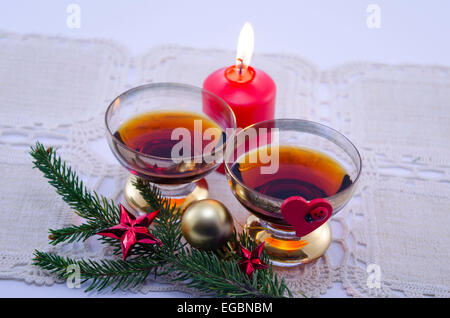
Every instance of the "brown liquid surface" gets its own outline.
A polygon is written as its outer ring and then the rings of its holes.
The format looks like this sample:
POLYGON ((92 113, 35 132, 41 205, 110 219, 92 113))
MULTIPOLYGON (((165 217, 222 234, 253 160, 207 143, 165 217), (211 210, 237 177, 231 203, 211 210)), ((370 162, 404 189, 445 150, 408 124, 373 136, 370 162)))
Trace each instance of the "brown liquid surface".
MULTIPOLYGON (((194 120, 201 120, 202 124, 201 132, 202 136, 206 129, 211 128, 220 129, 218 125, 211 120, 198 114, 186 112, 151 112, 140 115, 124 123, 117 131, 114 135, 127 146, 136 151, 149 155, 165 158, 171 158, 171 152, 173 147, 180 142, 180 139, 172 140, 171 138, 173 130, 177 128, 185 128, 190 132, 191 138, 191 153, 180 153, 181 156, 186 157, 192 156, 195 152, 194 135, 194 120)), ((212 140, 203 140, 203 137, 199 143, 202 152, 206 145, 210 144, 212 140)), ((223 141, 216 141, 216 146, 223 141)))
MULTIPOLYGON (((352 184, 352 181, 344 168, 338 162, 327 155, 318 151, 309 149, 290 146, 279 146, 279 168, 277 172, 273 174, 261 174, 261 167, 269 164, 262 164, 259 159, 259 155, 256 163, 250 163, 252 152, 250 152, 238 159, 236 163, 232 166, 232 170, 235 174, 246 186, 263 194, 283 200, 292 196, 300 196, 308 200, 319 198, 324 198, 335 194, 343 190, 352 184)), ((253 150, 253 152, 258 152, 260 148, 253 150)))

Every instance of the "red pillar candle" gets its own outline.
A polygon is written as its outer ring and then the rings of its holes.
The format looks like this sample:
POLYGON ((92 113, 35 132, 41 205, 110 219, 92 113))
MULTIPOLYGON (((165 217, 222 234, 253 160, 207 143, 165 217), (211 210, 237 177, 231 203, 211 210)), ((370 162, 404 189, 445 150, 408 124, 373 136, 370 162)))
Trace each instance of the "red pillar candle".
POLYGON ((241 31, 238 43, 237 57, 237 61, 236 65, 220 69, 214 72, 207 77, 203 84, 203 88, 217 95, 226 101, 233 110, 236 117, 237 127, 244 128, 252 124, 262 121, 274 118, 275 108, 276 86, 271 77, 262 71, 249 66, 250 60, 253 53, 254 40, 252 26, 247 22, 241 31))

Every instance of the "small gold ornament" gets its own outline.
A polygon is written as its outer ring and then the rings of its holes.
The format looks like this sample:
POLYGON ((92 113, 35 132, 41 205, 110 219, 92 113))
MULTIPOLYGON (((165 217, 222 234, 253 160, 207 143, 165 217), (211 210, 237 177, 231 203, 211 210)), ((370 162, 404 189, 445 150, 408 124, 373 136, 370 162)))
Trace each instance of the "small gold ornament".
POLYGON ((183 213, 181 224, 182 233, 187 242, 193 247, 204 250, 214 250, 219 248, 226 243, 233 233, 233 219, 229 211, 223 204, 216 200, 210 199, 204 199, 190 204, 183 213))

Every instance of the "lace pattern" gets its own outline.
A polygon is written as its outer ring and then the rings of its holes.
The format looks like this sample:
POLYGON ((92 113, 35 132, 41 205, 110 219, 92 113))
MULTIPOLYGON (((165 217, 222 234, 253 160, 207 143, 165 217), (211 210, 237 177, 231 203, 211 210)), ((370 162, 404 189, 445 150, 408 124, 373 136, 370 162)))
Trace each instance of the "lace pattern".
MULTIPOLYGON (((279 270, 294 292, 301 291, 310 296, 318 296, 339 281, 349 294, 360 297, 425 296, 450 297, 449 245, 450 158, 448 144, 450 131, 450 68, 436 66, 388 65, 364 63, 352 63, 322 72, 311 62, 296 56, 274 55, 255 55, 254 65, 270 74, 278 85, 276 117, 306 118, 330 125, 347 135, 356 143, 363 157, 363 173, 360 186, 351 202, 332 219, 333 241, 329 251, 317 261, 297 268, 279 270), (370 263, 380 267, 381 285, 377 288, 369 288, 367 267, 370 263)), ((0 79, 5 85, 0 86, 0 168, 2 172, 0 198, 3 208, 0 218, 0 278, 23 280, 30 283, 51 285, 56 282, 54 277, 31 265, 33 249, 52 250, 72 257, 111 258, 110 250, 93 239, 82 243, 49 247, 47 229, 80 222, 32 166, 28 148, 37 140, 57 146, 60 154, 79 172, 90 188, 118 201, 122 199, 122 186, 127 174, 112 156, 105 140, 103 114, 110 101, 121 91, 143 83, 166 81, 175 81, 199 86, 209 73, 233 60, 234 52, 167 46, 155 48, 140 56, 130 58, 121 46, 104 40, 77 40, 0 32, 0 79)), ((223 175, 214 173, 207 177, 212 197, 224 202, 232 212, 238 224, 243 224, 248 214, 233 196, 223 175)), ((178 290, 196 294, 182 286, 149 280, 135 291, 139 292, 178 290)))

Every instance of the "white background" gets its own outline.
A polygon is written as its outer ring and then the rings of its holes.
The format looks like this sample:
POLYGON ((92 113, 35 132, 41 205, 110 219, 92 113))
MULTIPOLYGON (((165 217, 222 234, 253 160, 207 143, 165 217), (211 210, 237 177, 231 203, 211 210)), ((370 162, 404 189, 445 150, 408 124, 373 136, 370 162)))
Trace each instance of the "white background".
MULTIPOLYGON (((237 37, 244 22, 251 22, 255 31, 255 53, 290 53, 299 55, 315 63, 322 69, 353 61, 367 61, 385 63, 402 63, 450 65, 450 0, 435 1, 391 0, 387 1, 345 0, 312 0, 308 1, 262 0, 241 1, 233 0, 220 1, 208 0, 161 0, 157 1, 125 0, 120 1, 104 0, 68 1, 64 0, 42 1, 4 0, 0 4, 0 29, 7 31, 67 36, 77 38, 105 38, 117 41, 127 48, 133 55, 144 53, 153 46, 164 44, 174 44, 205 48, 215 48, 234 49, 237 43, 237 37), (81 26, 78 30, 68 28, 66 22, 68 15, 67 6, 73 2, 81 7, 81 26), (366 20, 369 14, 366 10, 370 3, 379 5, 381 12, 381 28, 371 29, 367 27, 366 20)), ((0 281, 0 297, 14 296, 33 297, 74 297, 119 296, 123 297, 184 296, 180 293, 163 293, 142 295, 121 292, 113 294, 84 293, 80 290, 68 289, 64 284, 50 287, 40 287, 15 281, 0 281)), ((325 296, 334 297, 346 296, 339 283, 335 285, 325 296)))

